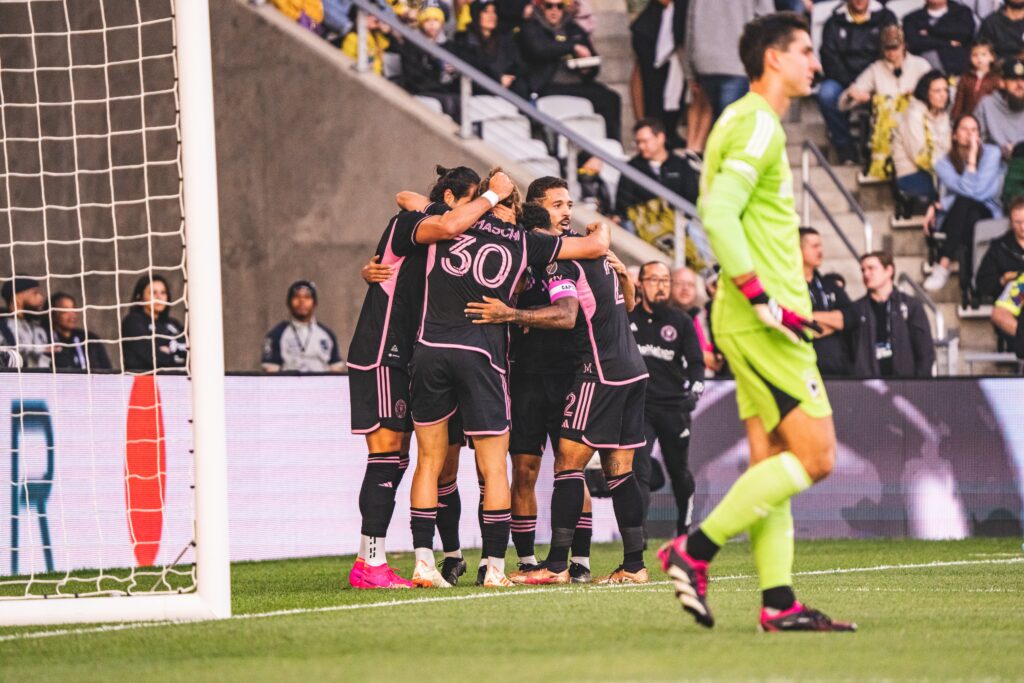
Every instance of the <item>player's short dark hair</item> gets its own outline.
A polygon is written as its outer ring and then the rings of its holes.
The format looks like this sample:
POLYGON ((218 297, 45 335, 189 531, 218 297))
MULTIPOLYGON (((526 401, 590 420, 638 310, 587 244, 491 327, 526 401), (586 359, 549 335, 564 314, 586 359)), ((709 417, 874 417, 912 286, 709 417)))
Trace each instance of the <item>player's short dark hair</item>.
POLYGON ((740 57, 748 77, 752 81, 758 80, 764 74, 764 56, 767 49, 771 48, 781 50, 787 49, 798 31, 810 33, 810 28, 806 19, 793 12, 786 11, 771 14, 756 18, 745 25, 739 44, 740 57))
POLYGON ((658 260, 653 260, 644 263, 640 266, 637 277, 638 280, 642 280, 644 276, 645 272, 648 267, 652 267, 657 265, 661 265, 665 267, 669 270, 671 276, 671 268, 666 264, 662 261, 658 260))
POLYGON ((546 209, 536 203, 527 202, 523 207, 523 212, 521 221, 522 225, 525 230, 542 229, 547 229, 551 227, 550 215, 546 209))
POLYGON ((528 203, 542 201, 550 189, 568 189, 567 181, 561 178, 553 176, 543 176, 534 180, 528 187, 525 201, 528 203))
POLYGON ((878 250, 866 253, 861 256, 858 262, 862 263, 869 258, 877 258, 883 267, 884 268, 893 268, 893 272, 895 276, 895 270, 894 261, 892 255, 886 251, 878 250))
POLYGON ((633 132, 634 134, 645 128, 650 128, 655 135, 666 133, 665 127, 662 121, 656 118, 644 118, 637 121, 633 127, 633 132))
POLYGON ((458 200, 468 195, 481 181, 480 177, 473 169, 463 166, 448 168, 437 165, 435 171, 437 178, 435 184, 428 195, 431 202, 444 202, 444 192, 449 189, 458 200))
POLYGON ((913 93, 913 97, 926 105, 930 106, 928 96, 931 84, 936 80, 946 80, 946 76, 939 70, 931 70, 921 77, 915 87, 913 93))
POLYGON ((820 232, 815 228, 807 226, 799 227, 799 235, 801 239, 807 236, 812 235, 816 235, 820 236, 820 232))
POLYGON ((1024 208, 1024 195, 1018 195, 1011 198, 1006 205, 1006 215, 1010 217, 1013 212, 1024 208))

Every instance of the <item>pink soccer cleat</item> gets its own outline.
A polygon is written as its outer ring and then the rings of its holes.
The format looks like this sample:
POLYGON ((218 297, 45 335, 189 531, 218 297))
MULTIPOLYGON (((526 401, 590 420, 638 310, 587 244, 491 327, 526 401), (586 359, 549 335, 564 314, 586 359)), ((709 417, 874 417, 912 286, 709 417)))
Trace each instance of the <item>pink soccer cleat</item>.
POLYGON ((760 620, 760 630, 767 632, 798 631, 853 632, 857 630, 856 624, 834 620, 819 611, 797 602, 789 609, 784 611, 772 610, 762 608, 760 620))
POLYGON ((710 628, 714 626, 714 619, 707 603, 708 563, 694 559, 686 551, 686 535, 682 535, 664 545, 658 552, 662 567, 672 580, 676 596, 684 610, 690 613, 700 625, 710 628))
POLYGON ((364 559, 358 556, 348 575, 348 582, 350 587, 357 587, 362 580, 366 565, 364 559))
POLYGON ((359 589, 386 589, 393 588, 404 589, 412 587, 412 583, 400 577, 386 564, 374 566, 363 563, 357 576, 355 566, 350 574, 349 580, 352 587, 359 589))

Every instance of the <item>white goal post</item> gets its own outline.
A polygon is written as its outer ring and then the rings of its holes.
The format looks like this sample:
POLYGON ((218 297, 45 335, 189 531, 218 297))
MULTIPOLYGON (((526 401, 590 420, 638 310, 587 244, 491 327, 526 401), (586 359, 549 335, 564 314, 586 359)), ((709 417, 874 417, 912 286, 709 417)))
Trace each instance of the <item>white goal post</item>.
MULTIPOLYGON (((119 594, 98 588, 93 595, 80 597, 72 594, 42 595, 28 594, 0 600, 0 626, 154 620, 191 620, 225 618, 231 616, 226 447, 224 397, 224 363, 219 230, 208 0, 176 0, 172 3, 180 135, 180 190, 184 227, 185 287, 187 291, 188 373, 191 379, 192 449, 194 453, 194 531, 192 552, 194 584, 181 592, 133 592, 130 587, 119 594)), ((0 383, 22 381, 20 372, 0 374, 0 383)), ((120 298, 115 306, 107 306, 119 314, 123 305, 120 298)), ((100 2, 100 13, 111 11, 100 2)), ((138 1, 134 10, 142 14, 138 1)), ((140 79, 143 66, 140 50, 140 79)), ((90 305, 81 309, 87 316, 90 305)), ((10 0, 0 0, 1 8, 10 0)))

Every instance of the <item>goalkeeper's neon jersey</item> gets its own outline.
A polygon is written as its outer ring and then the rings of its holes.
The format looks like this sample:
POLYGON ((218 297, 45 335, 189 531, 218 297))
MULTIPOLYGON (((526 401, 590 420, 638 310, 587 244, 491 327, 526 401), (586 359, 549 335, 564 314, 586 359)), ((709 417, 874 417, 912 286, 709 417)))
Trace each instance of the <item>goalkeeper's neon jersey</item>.
POLYGON ((804 277, 799 239, 799 220, 795 207, 792 176, 786 151, 786 139, 779 117, 761 95, 751 92, 725 109, 710 134, 706 148, 698 211, 722 271, 713 309, 713 328, 716 334, 740 332, 763 328, 748 301, 733 283, 732 278, 753 271, 758 275, 767 293, 782 305, 808 318, 812 315, 811 302, 804 277))

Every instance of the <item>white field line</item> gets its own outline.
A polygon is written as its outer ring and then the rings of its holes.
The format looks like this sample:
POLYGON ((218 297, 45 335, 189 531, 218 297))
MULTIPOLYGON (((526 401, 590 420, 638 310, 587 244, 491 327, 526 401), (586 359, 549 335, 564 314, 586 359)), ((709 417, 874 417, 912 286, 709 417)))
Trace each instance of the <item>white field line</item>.
MULTIPOLYGON (((654 581, 649 584, 593 587, 583 586, 555 588, 540 590, 527 588, 461 595, 442 595, 430 597, 356 604, 303 608, 233 615, 230 619, 235 621, 321 613, 326 613, 436 603, 443 603, 500 598, 549 595, 553 593, 568 593, 601 592, 610 590, 641 591, 668 585, 670 581, 654 581)), ((945 561, 911 564, 895 564, 794 572, 794 576, 813 576, 950 567, 959 566, 1017 564, 1024 563, 1024 556, 1004 559, 945 561)), ((93 634, 161 627, 196 622, 134 622, 83 628, 40 631, 0 636, 0 642, 38 639, 69 635, 93 634)), ((755 575, 744 574, 713 577, 712 583, 727 581, 754 579, 755 575)))

